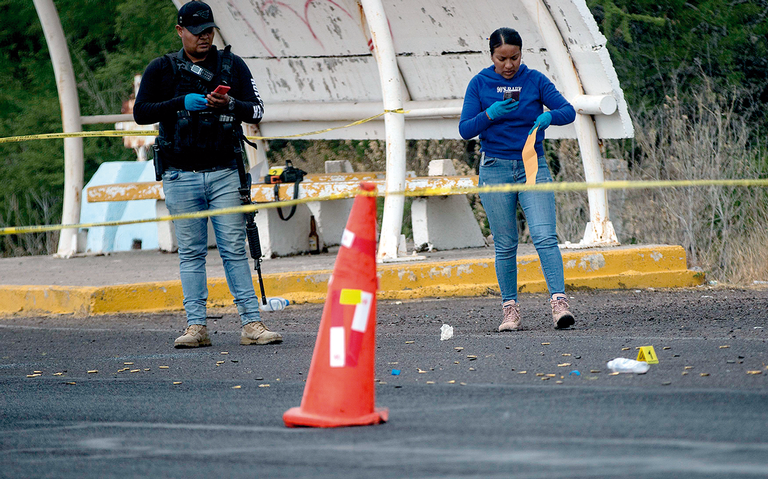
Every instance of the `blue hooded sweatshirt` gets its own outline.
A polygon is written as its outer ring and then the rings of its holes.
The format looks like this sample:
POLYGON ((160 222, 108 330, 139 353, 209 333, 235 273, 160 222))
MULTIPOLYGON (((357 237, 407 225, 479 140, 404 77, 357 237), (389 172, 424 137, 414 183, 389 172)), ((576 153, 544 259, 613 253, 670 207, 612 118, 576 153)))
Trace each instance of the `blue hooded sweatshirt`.
MULTIPOLYGON (((526 66, 522 63, 513 78, 508 80, 496 72, 493 65, 479 72, 470 82, 466 91, 459 126, 460 135, 467 140, 479 135, 481 142, 481 151, 490 157, 514 160, 522 160, 522 151, 529 133, 536 119, 543 111, 543 106, 549 108, 552 118, 551 125, 564 125, 573 122, 575 118, 575 111, 571 104, 559 93, 553 83, 543 74, 526 66), (485 110, 495 102, 503 100, 504 91, 519 91, 519 108, 494 120, 490 120, 485 110)), ((538 130, 535 147, 538 157, 544 156, 543 144, 544 130, 538 130)))

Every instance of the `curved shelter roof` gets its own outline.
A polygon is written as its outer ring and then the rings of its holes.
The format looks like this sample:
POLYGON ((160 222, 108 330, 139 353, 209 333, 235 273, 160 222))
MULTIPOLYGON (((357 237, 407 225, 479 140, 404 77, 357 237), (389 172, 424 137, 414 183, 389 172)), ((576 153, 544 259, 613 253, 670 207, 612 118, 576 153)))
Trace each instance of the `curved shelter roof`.
MULTIPOLYGON (((585 95, 606 95, 615 101, 615 113, 594 115, 598 138, 624 138, 633 136, 633 129, 621 88, 606 47, 606 39, 600 32, 584 0, 472 0, 382 0, 393 40, 399 70, 402 76, 406 114, 406 136, 410 138, 459 138, 457 124, 465 89, 472 76, 490 64, 487 36, 499 26, 517 28, 523 39, 523 62, 547 75, 564 94, 562 72, 542 36, 542 20, 551 16, 573 62, 565 67, 575 69, 585 95)), ((363 8, 357 0, 210 0, 223 43, 229 43, 250 67, 266 105, 262 133, 268 136, 293 134, 341 125, 383 112, 380 77, 363 8)), ((351 128, 338 130, 309 138, 384 138, 384 121, 373 121, 351 128)), ((572 125, 547 129, 548 138, 576 138, 576 132, 572 125)))

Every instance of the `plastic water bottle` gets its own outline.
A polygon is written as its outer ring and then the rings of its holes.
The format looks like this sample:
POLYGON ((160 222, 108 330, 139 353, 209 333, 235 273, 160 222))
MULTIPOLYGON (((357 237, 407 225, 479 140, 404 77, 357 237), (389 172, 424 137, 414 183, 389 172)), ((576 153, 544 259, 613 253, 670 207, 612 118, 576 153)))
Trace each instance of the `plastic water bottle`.
POLYGON ((266 306, 260 302, 260 311, 277 311, 285 309, 290 303, 287 299, 280 297, 268 297, 266 306))

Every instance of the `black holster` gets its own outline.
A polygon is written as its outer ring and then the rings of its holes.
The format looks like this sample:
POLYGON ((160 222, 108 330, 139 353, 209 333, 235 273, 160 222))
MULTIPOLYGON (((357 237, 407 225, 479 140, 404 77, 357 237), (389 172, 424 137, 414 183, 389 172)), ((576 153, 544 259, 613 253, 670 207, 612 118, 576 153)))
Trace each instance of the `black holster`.
POLYGON ((163 173, 165 168, 162 160, 162 156, 159 144, 159 140, 160 139, 156 138, 155 142, 152 146, 153 154, 153 159, 156 181, 161 181, 163 173))

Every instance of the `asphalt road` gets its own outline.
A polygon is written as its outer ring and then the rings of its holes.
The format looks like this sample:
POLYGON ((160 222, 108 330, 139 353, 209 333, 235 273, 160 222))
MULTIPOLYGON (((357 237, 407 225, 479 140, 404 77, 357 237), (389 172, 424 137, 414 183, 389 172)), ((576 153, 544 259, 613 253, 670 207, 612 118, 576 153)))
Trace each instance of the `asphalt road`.
POLYGON ((768 326, 766 322, 768 291, 701 288, 682 291, 571 292, 577 324, 567 331, 552 330, 544 295, 521 295, 525 331, 499 334, 499 297, 379 302, 377 312, 376 405, 389 408, 389 421, 385 425, 335 429, 290 429, 283 426, 282 413, 300 403, 323 305, 292 306, 284 311, 264 314, 268 326, 284 333, 285 343, 275 346, 238 346, 239 326, 232 311, 211 311, 212 348, 176 351, 171 345, 184 323, 182 315, 105 316, 92 318, 8 318, 0 320, 0 477, 182 477, 541 478, 637 476, 647 478, 768 477, 768 326), (648 373, 611 375, 605 362, 618 357, 636 358, 638 346, 653 345, 660 361, 648 373), (454 339, 440 342, 440 326, 445 323, 454 327, 454 339))

